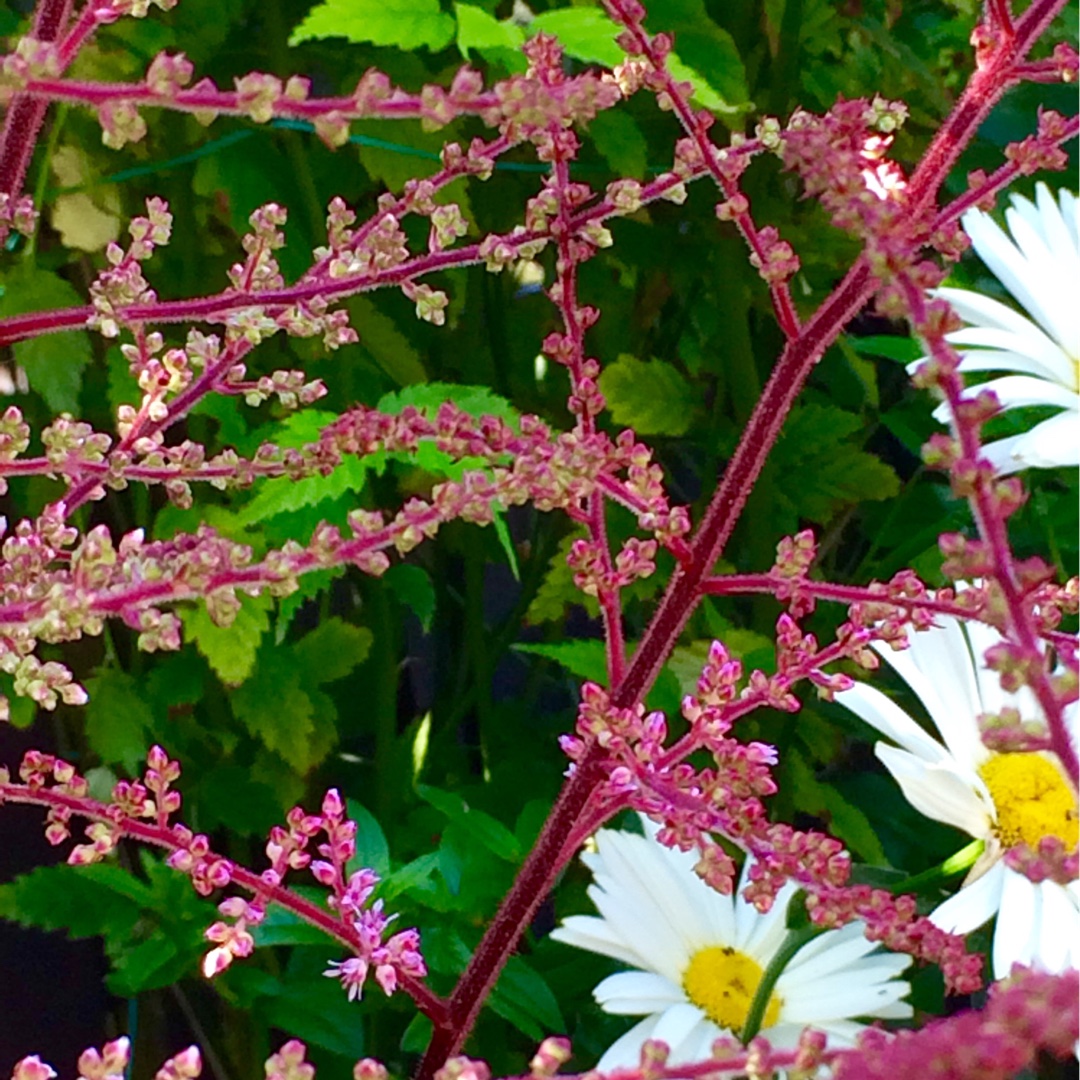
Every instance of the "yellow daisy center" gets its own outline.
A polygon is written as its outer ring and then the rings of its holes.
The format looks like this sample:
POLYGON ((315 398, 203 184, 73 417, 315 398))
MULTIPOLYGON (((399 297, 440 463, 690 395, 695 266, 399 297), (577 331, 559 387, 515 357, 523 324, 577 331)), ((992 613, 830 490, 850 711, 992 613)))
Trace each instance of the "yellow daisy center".
POLYGON ((1022 842, 1035 849, 1042 837, 1051 835, 1059 838, 1069 850, 1076 847, 1078 840, 1077 797, 1056 764, 1039 753, 996 753, 980 767, 979 772, 990 792, 997 812, 997 833, 1005 847, 1022 842))
MULTIPOLYGON (((763 970, 757 962, 748 956, 730 947, 710 946, 695 952, 682 976, 682 986, 690 1001, 705 1012, 708 1017, 720 1027, 737 1034, 743 1029, 756 992, 763 976, 763 970)), ((778 1020, 782 1002, 774 992, 769 999, 761 1025, 762 1029, 773 1026, 778 1020)))

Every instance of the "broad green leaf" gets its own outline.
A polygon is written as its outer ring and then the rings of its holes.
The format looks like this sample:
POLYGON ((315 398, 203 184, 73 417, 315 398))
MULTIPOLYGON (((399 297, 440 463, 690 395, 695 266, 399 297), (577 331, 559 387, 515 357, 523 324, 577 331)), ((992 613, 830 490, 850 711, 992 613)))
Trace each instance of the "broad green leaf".
POLYGON ((349 874, 364 867, 373 870, 382 878, 386 878, 390 870, 391 863, 388 843, 380 824, 373 814, 362 804, 352 799, 346 799, 348 817, 356 823, 356 852, 348 867, 349 874))
POLYGON ((263 836, 271 825, 280 820, 282 809, 280 797, 273 789, 252 777, 250 768, 235 764, 222 764, 201 774, 197 788, 197 793, 201 827, 209 830, 224 826, 240 834, 263 836))
POLYGON ((645 180, 648 147, 646 140, 637 123, 626 111, 608 110, 598 114, 588 125, 588 132, 600 153, 617 175, 645 180))
POLYGON ((679 436, 689 429, 698 397, 691 386, 672 364, 656 360, 644 362, 628 354, 623 354, 601 372, 599 385, 616 423, 632 427, 640 434, 679 436))
POLYGON ((258 597, 242 596, 240 609, 230 627, 220 627, 213 623, 204 606, 181 612, 186 638, 195 642, 199 651, 207 660, 223 683, 234 686, 243 683, 253 672, 262 635, 269 629, 270 622, 268 612, 272 600, 264 594, 258 597))
MULTIPOLYGON (((89 336, 85 331, 65 331, 15 343, 12 348, 14 359, 25 371, 30 387, 42 396, 51 411, 78 413, 83 371, 92 358, 92 351, 89 336)), ((7 316, 50 309, 77 306, 86 302, 73 286, 57 274, 27 267, 21 267, 3 282, 3 294, 0 298, 0 315, 7 316)))
POLYGON ((623 29, 612 20, 598 7, 567 7, 546 11, 536 16, 528 25, 531 32, 552 34, 558 37, 567 55, 584 63, 597 63, 611 68, 625 61, 627 55, 614 41, 623 29))
POLYGON ((492 1010, 533 1040, 540 1040, 547 1032, 567 1030, 554 993, 542 976, 519 956, 511 956, 501 974, 488 1002, 492 1010))
POLYGON ((877 335, 875 336, 859 337, 847 336, 845 340, 859 355, 880 356, 905 365, 925 355, 925 350, 914 338, 889 335, 877 335))
POLYGON ((343 678, 366 659, 373 640, 372 632, 366 628, 352 625, 335 616, 325 620, 293 646, 292 652, 296 668, 304 685, 320 685, 343 678))
POLYGON ((879 866, 887 866, 889 862, 873 825, 865 813, 831 786, 818 780, 810 766, 796 749, 789 748, 783 755, 784 766, 794 791, 795 803, 799 810, 825 818, 830 831, 864 861, 879 866))
MULTIPOLYGON (((364 1026, 360 1021, 360 1010, 355 1001, 350 1001, 339 982, 318 975, 303 979, 290 978, 285 981, 279 994, 264 1004, 262 1011, 268 1022, 309 1044, 343 1055, 352 1060, 362 1057, 365 1051, 364 1026)), ((326 960, 335 956, 331 950, 326 960)))
POLYGON ((453 18, 440 10, 438 0, 326 0, 310 11, 290 37, 289 44, 294 46, 308 40, 342 36, 351 42, 367 42, 409 50, 426 47, 438 52, 453 40, 455 26, 453 18))
POLYGON ((428 573, 420 567, 406 563, 400 563, 393 566, 383 575, 382 580, 392 591, 399 602, 404 606, 410 609, 420 622, 425 632, 430 631, 436 608, 436 598, 434 586, 428 573))
POLYGON ((519 862, 521 856, 520 847, 514 834, 503 824, 485 812, 470 807, 460 795, 425 785, 418 785, 416 789, 419 796, 468 833, 485 848, 500 858, 513 863, 519 862))
POLYGON ((132 776, 139 773, 151 741, 150 732, 153 726, 154 715, 146 702, 146 692, 135 679, 123 672, 113 669, 106 669, 85 682, 89 698, 86 710, 86 736, 92 748, 106 764, 122 764, 132 776))
MULTIPOLYGON (((530 31, 550 33, 558 37, 568 56, 586 63, 598 63, 610 68, 625 61, 626 55, 615 40, 623 30, 598 7, 569 7, 548 11, 536 16, 529 25, 530 31)), ((723 113, 735 113, 746 109, 743 101, 731 101, 700 72, 682 61, 677 54, 672 53, 667 61, 668 70, 677 81, 690 82, 693 88, 692 96, 696 103, 710 110, 723 113)), ((730 38, 726 35, 740 82, 743 78, 741 62, 730 38)), ((719 27, 712 26, 718 33, 723 34, 719 27)))
POLYGON ((437 853, 431 852, 416 858, 390 875, 380 884, 379 895, 388 901, 403 893, 407 894, 412 890, 426 883, 438 867, 439 858, 437 853))
POLYGON ((311 699, 301 687, 300 674, 294 667, 272 662, 259 664, 254 675, 233 693, 231 699, 234 713, 250 733, 283 758, 301 775, 306 772, 312 761, 310 740, 314 730, 314 707, 311 699))
POLYGON ((499 21, 482 9, 471 4, 455 3, 454 7, 457 23, 457 45, 463 56, 468 57, 470 49, 483 53, 489 50, 519 50, 525 38, 523 28, 508 20, 499 21))

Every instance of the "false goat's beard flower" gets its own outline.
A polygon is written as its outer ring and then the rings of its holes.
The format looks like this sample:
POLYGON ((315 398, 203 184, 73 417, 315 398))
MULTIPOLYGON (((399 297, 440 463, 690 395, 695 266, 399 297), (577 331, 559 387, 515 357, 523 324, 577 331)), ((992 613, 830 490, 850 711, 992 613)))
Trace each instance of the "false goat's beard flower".
MULTIPOLYGON (((993 628, 942 616, 939 627, 909 635, 909 649, 899 652, 874 646, 919 698, 940 734, 941 742, 931 736, 882 692, 862 683, 835 695, 837 700, 890 740, 876 743, 875 753, 898 782, 907 800, 925 816, 955 827, 984 842, 984 851, 961 889, 932 913, 931 920, 947 932, 968 933, 997 915, 991 956, 995 978, 1008 977, 1014 962, 1056 973, 1080 966, 1080 881, 1065 886, 1049 879, 1037 884, 1002 860, 1005 849, 1022 842, 1035 849, 1043 836, 1056 836, 1071 851, 1078 845, 1077 796, 1054 754, 991 751, 982 740, 977 717, 1014 708, 1024 720, 1040 715, 1034 695, 1025 688, 1014 694, 1002 690, 998 676, 983 665, 982 658, 1001 639, 993 628)), ((1076 705, 1067 714, 1075 741, 1076 705)))
MULTIPOLYGON (((1004 411, 1027 406, 1051 406, 1062 410, 1023 433, 993 441, 983 447, 983 455, 1002 476, 1030 467, 1044 468, 1080 465, 1080 305, 1075 294, 1080 277, 1080 232, 1076 195, 1063 190, 1056 201, 1044 184, 1037 185, 1035 203, 1015 194, 1005 215, 1011 237, 989 215, 974 209, 963 214, 962 225, 979 257, 1027 312, 1028 318, 1002 303, 971 290, 947 287, 935 290, 931 295, 946 300, 968 325, 945 336, 963 357, 958 369, 963 373, 1007 372, 969 389, 967 397, 985 389, 995 393, 1004 411)), ((948 405, 937 407, 934 416, 944 423, 948 418, 948 405)), ((918 360, 908 368, 913 371, 926 361, 918 360)))
MULTIPOLYGON (((596 851, 581 856, 595 877, 589 893, 601 916, 569 916, 552 936, 559 941, 620 960, 636 969, 606 977, 593 991, 598 1003, 608 1013, 646 1017, 605 1051, 598 1069, 637 1066, 642 1045, 648 1039, 664 1040, 671 1049, 671 1064, 686 1064, 708 1058, 713 1041, 723 1035, 740 1035, 764 972, 785 939, 785 909, 797 887, 789 882, 780 892, 770 913, 762 914, 740 896, 724 897, 705 884, 694 872, 696 855, 669 849, 650 836, 604 830, 596 834, 596 851)), ((863 1027, 853 1016, 905 1019, 912 1015, 912 1007, 902 1000, 910 986, 897 977, 911 964, 908 956, 884 953, 864 938, 861 923, 823 933, 797 951, 776 981, 765 1009, 761 1032, 777 1048, 794 1048, 804 1027, 811 1025, 829 1034, 830 1041, 850 1045, 863 1027)))

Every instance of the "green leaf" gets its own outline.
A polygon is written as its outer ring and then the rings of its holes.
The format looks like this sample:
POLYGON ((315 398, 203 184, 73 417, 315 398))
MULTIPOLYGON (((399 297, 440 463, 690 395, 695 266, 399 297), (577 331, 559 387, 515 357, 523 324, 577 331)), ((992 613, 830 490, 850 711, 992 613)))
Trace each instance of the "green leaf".
POLYGON ((348 623, 335 616, 323 621, 291 648, 296 668, 304 685, 322 685, 345 677, 366 659, 373 641, 371 630, 348 623))
POLYGON ((598 114, 588 125, 588 131, 599 152, 618 175, 645 179, 647 164, 647 142, 636 121, 626 111, 608 110, 598 114))
POLYGON ((209 830, 224 826, 236 832, 248 835, 265 835, 268 828, 279 820, 283 809, 278 795, 270 786, 253 778, 249 767, 233 764, 222 764, 201 774, 197 790, 201 827, 209 830))
POLYGON ((418 857, 388 876, 379 886, 379 896, 388 901, 403 893, 408 893, 412 890, 427 883, 437 868, 440 860, 437 852, 431 852, 418 857))
POLYGON ((453 18, 440 10, 438 0, 327 0, 312 9, 288 39, 291 47, 308 40, 342 36, 353 43, 370 42, 376 45, 396 46, 404 50, 413 50, 424 46, 438 52, 453 40, 455 26, 453 18))
POLYGON ((697 399, 692 387, 671 364, 661 361, 643 362, 628 354, 623 354, 601 372, 599 385, 616 423, 632 427, 640 434, 680 436, 687 431, 691 423, 697 399))
POLYGON ((603 685, 607 684, 607 666, 605 645, 603 641, 592 639, 576 639, 553 643, 517 643, 512 646, 515 651, 538 655, 556 662, 579 678, 603 685))
POLYGON ((792 410, 767 468, 785 509, 794 515, 824 525, 842 508, 867 500, 883 500, 893 498, 899 491, 899 481, 894 471, 874 456, 862 449, 851 439, 865 427, 861 417, 829 405, 808 404, 792 410))
POLYGON ((492 415, 511 423, 515 420, 518 414, 513 404, 487 387, 435 382, 425 383, 408 386, 383 396, 376 407, 379 411, 396 414, 409 405, 433 415, 444 402, 449 401, 469 415, 476 417, 492 415))
POLYGON ((416 790, 420 797, 441 812, 452 822, 458 825, 486 849, 498 857, 512 863, 518 863, 521 858, 521 851, 516 837, 506 826, 485 812, 471 808, 460 795, 425 785, 418 785, 416 790))
MULTIPOLYGON (((264 1015, 267 1022, 308 1043, 355 1060, 365 1054, 364 1026, 361 1009, 356 1001, 350 1001, 339 982, 320 976, 301 979, 291 978, 284 983, 282 992, 264 1004, 264 1015)), ((332 951, 326 959, 334 957, 332 951)))
POLYGON ((311 738, 315 730, 313 701, 301 687, 299 673, 294 667, 276 663, 263 663, 258 666, 255 674, 232 694, 233 711, 250 733, 287 761, 296 772, 302 775, 312 765, 311 738))
MULTIPOLYGON (((12 349, 15 362, 25 370, 30 387, 42 396, 51 411, 77 413, 83 372, 93 355, 89 336, 85 331, 65 331, 15 343, 12 349)), ((64 279, 56 274, 27 267, 21 267, 4 282, 0 308, 0 315, 7 316, 49 309, 76 306, 84 303, 84 298, 64 279)))
POLYGON ((454 7, 457 23, 456 43, 462 55, 468 59, 469 50, 475 50, 483 54, 491 50, 519 50, 525 39, 523 28, 508 20, 499 21, 482 9, 471 4, 455 3, 454 7))
POLYGON ((269 628, 270 623, 268 611, 273 600, 264 594, 257 597, 241 596, 241 607, 230 627, 220 627, 213 623, 204 606, 180 612, 186 638, 194 642, 223 683, 234 686, 243 683, 251 674, 255 667, 257 655, 262 636, 269 628))
MULTIPOLYGON (((616 41, 623 28, 597 7, 571 7, 548 11, 536 16, 529 25, 530 32, 543 32, 556 35, 562 43, 567 56, 580 61, 612 67, 625 61, 626 55, 616 41)), ((718 88, 710 83, 700 71, 684 62, 673 52, 668 59, 668 70, 676 80, 690 82, 693 89, 692 98, 700 105, 715 112, 734 113, 745 111, 746 103, 741 100, 745 95, 740 93, 738 100, 732 101, 718 88)), ((727 49, 717 48, 717 52, 723 52, 724 69, 732 89, 740 88, 744 80, 742 65, 732 39, 712 23, 709 27, 726 41, 727 49)))
POLYGON ((356 328, 361 337, 361 345, 389 378, 399 386, 425 382, 428 376, 420 355, 395 322, 367 298, 361 296, 350 299, 346 305, 350 316, 350 324, 356 328))
POLYGON ((156 934, 114 957, 114 971, 104 980, 110 992, 118 996, 131 997, 147 990, 159 988, 176 982, 178 978, 190 964, 190 957, 182 956, 176 943, 163 934, 156 934))
POLYGON ((398 601, 410 609, 420 622, 425 632, 430 632, 436 606, 436 596, 434 586, 428 573, 420 567, 405 563, 400 563, 391 567, 382 577, 382 581, 388 585, 398 601))
POLYGON ((627 54, 614 41, 623 30, 598 7, 569 7, 547 11, 536 16, 529 24, 530 32, 553 34, 559 38, 568 57, 587 63, 596 63, 611 67, 624 62, 627 54))
MULTIPOLYGON (((518 643, 513 646, 513 650, 539 655, 557 662, 579 678, 597 683, 602 686, 607 685, 607 667, 605 646, 602 641, 590 639, 578 639, 555 643, 518 643)), ((647 707, 661 710, 671 716, 678 712, 681 698, 677 678, 665 668, 657 678, 646 699, 647 707)), ((627 659, 632 655, 636 643, 628 642, 626 649, 627 659)))
POLYGON ((878 356, 883 357, 906 365, 926 354, 924 348, 913 338, 888 335, 877 335, 864 337, 846 337, 847 342, 859 355, 878 356))
POLYGON ((146 691, 135 679, 123 672, 113 669, 106 669, 85 682, 89 698, 86 710, 86 736, 92 748, 106 764, 122 764, 132 776, 139 773, 151 740, 149 733, 153 726, 154 715, 146 702, 146 691))
POLYGON ((519 956, 511 956, 490 996, 488 1003, 493 1011, 534 1041, 540 1040, 547 1032, 567 1030, 553 991, 542 976, 519 956))
POLYGON ((793 791, 796 806, 802 811, 824 817, 831 832, 864 861, 879 866, 887 866, 889 862, 873 825, 867 815, 833 787, 818 780, 809 764, 797 750, 789 748, 782 757, 793 791))
POLYGON ((348 817, 356 823, 356 845, 355 854, 349 864, 348 871, 352 873, 362 868, 368 868, 375 871, 381 878, 386 878, 389 872, 391 863, 388 843, 380 824, 373 814, 362 804, 353 799, 346 799, 348 817))

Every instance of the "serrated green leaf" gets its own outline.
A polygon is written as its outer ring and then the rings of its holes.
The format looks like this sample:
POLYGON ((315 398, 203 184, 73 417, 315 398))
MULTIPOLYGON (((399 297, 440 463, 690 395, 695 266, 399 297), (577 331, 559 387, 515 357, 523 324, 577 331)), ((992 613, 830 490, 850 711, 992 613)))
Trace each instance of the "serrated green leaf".
POLYGON ((867 500, 882 500, 894 497, 899 492, 899 480, 892 469, 851 440, 865 425, 860 417, 832 406, 811 403, 792 410, 767 468, 786 508, 796 516, 821 524, 827 523, 839 509, 867 500))
POLYGON ((540 1040, 547 1032, 567 1030, 555 996, 544 978, 519 956, 510 956, 488 1001, 490 1008, 533 1040, 540 1040))
POLYGON ((536 655, 555 661, 579 678, 603 685, 607 683, 607 668, 605 642, 593 639, 577 639, 551 643, 517 643, 512 646, 515 651, 536 655))
POLYGON ((148 990, 155 989, 174 983, 190 963, 190 957, 182 956, 176 943, 163 934, 156 934, 131 948, 111 957, 114 963, 114 971, 107 976, 105 982, 110 992, 120 997, 131 997, 148 990))
POLYGON ((242 596, 240 609, 230 627, 220 627, 213 623, 204 606, 180 612, 186 639, 194 642, 223 683, 234 686, 243 683, 254 670, 259 647, 263 634, 269 629, 270 621, 268 612, 273 600, 264 594, 257 597, 242 596))
POLYGON ((418 785, 416 789, 419 796, 442 813, 452 822, 458 825, 486 849, 498 857, 512 863, 520 862, 521 850, 515 836, 507 827, 487 813, 470 807, 460 795, 425 785, 418 785))
POLYGON ((263 481, 253 499, 237 513, 237 519, 242 526, 250 526, 284 513, 292 512, 330 500, 336 500, 347 494, 360 492, 365 485, 368 467, 362 458, 346 457, 329 475, 304 477, 298 480, 280 477, 263 481))
POLYGON ((436 598, 434 586, 429 575, 421 567, 405 563, 400 563, 393 566, 383 575, 382 580, 391 590, 399 602, 410 609, 420 622, 425 632, 430 631, 436 605, 436 598))
MULTIPOLYGON (((31 388, 42 396, 51 411, 78 413, 83 371, 93 356, 89 336, 85 331, 65 331, 15 343, 12 350, 16 363, 24 369, 31 388)), ((77 306, 85 301, 67 281, 56 274, 28 267, 21 267, 4 281, 3 295, 0 299, 0 315, 7 316, 48 309, 77 306)))
POLYGON ((139 773, 150 744, 154 717, 146 701, 146 691, 135 679, 123 672, 113 669, 106 669, 85 682, 89 698, 86 709, 86 736, 92 748, 106 764, 122 764, 132 776, 139 773))
POLYGON ((389 377, 401 387, 407 387, 410 383, 427 381, 428 375, 418 352, 392 319, 377 308, 372 301, 363 296, 354 296, 346 305, 349 311, 349 322, 360 336, 360 344, 389 377))
POLYGON ((234 692, 231 699, 234 713, 251 734, 288 762, 302 776, 312 764, 311 738, 314 731, 314 708, 311 697, 302 689, 299 674, 295 667, 272 663, 263 663, 258 666, 254 675, 234 692))
POLYGON ((110 875, 102 875, 102 864, 81 868, 60 865, 38 868, 0 887, 0 918, 46 930, 64 930, 72 937, 79 938, 111 933, 128 935, 142 914, 142 905, 117 891, 110 875))
POLYGON ((453 19, 441 11, 437 0, 325 0, 312 10, 293 32, 289 40, 290 47, 315 38, 342 37, 353 42, 370 42, 376 45, 396 46, 404 50, 413 50, 424 46, 438 52, 453 40, 455 25, 453 19))
POLYGON ((444 402, 449 401, 471 416, 493 415, 508 422, 515 421, 518 412, 512 403, 485 386, 475 386, 436 382, 425 383, 411 385, 385 395, 376 406, 379 411, 396 414, 408 406, 434 413, 444 402))
POLYGON ((628 354, 623 354, 601 372, 599 384, 616 424, 632 427, 640 434, 679 436, 690 428, 697 396, 687 381, 671 364, 656 360, 644 362, 628 354))
POLYGON ((481 8, 471 4, 454 3, 457 26, 456 43, 462 55, 468 59, 470 49, 482 54, 490 50, 519 50, 525 39, 523 28, 508 20, 498 20, 481 8))
POLYGON ((209 830, 224 826, 238 833, 261 836, 280 819, 282 808, 278 795, 269 786, 254 779, 249 768, 233 764, 223 764, 201 774, 197 789, 198 803, 201 815, 201 826, 209 830))
POLYGON ((325 620, 292 647, 292 653, 302 685, 322 685, 345 677, 366 659, 373 641, 371 630, 348 623, 335 616, 325 620))

